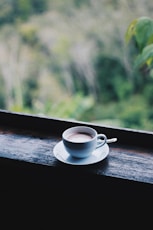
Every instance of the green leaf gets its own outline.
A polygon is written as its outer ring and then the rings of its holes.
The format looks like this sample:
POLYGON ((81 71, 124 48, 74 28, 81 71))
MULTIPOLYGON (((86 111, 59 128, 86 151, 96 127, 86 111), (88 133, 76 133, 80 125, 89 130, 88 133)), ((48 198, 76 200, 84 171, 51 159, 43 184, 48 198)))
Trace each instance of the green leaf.
POLYGON ((151 44, 147 46, 142 50, 142 53, 141 53, 136 57, 134 67, 137 68, 138 68, 144 65, 145 64, 147 64, 149 66, 152 64, 153 60, 153 44, 151 44))
POLYGON ((139 19, 134 19, 129 25, 125 34, 125 40, 127 44, 132 38, 135 34, 135 27, 138 20, 139 19))
POLYGON ((143 48, 147 45, 152 42, 153 38, 153 20, 151 18, 147 17, 140 17, 137 21, 135 25, 135 31, 134 29, 135 35, 134 33, 136 40, 136 41, 141 52, 143 48))
POLYGON ((143 16, 133 20, 129 25, 125 34, 125 39, 126 43, 129 43, 134 37, 134 41, 135 40, 139 50, 141 52, 145 46, 153 43, 153 19, 152 19, 148 17, 143 16))

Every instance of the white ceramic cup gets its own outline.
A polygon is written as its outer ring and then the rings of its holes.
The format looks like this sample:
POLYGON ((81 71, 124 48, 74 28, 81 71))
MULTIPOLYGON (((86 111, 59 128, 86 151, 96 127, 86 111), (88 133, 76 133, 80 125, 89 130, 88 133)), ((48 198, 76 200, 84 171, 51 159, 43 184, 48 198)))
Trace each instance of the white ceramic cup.
POLYGON ((105 134, 100 133, 99 135, 96 130, 90 127, 86 126, 76 126, 66 129, 62 134, 62 138, 64 146, 66 150, 72 157, 81 158, 89 157, 95 149, 102 146, 107 142, 107 138, 105 134))

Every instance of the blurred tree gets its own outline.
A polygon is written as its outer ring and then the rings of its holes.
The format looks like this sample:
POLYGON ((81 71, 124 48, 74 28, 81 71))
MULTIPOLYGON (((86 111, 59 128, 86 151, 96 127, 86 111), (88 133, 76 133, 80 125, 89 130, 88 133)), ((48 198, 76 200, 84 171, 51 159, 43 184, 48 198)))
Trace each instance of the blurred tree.
POLYGON ((18 30, 23 41, 23 43, 27 43, 29 45, 33 47, 33 46, 37 45, 39 41, 38 42, 37 33, 37 27, 31 23, 23 23, 25 24, 21 24, 18 26, 18 30))
POLYGON ((109 57, 105 57, 102 53, 99 53, 99 57, 97 53, 97 57, 95 61, 95 71, 97 86, 99 93, 99 101, 107 102, 112 101, 124 100, 125 98, 129 97, 132 92, 132 84, 129 80, 125 69, 122 65, 120 61, 114 58, 109 57))
POLYGON ((0 3, 0 25, 2 25, 6 23, 13 23, 17 20, 19 19, 23 20, 27 20, 28 18, 34 14, 42 13, 48 9, 48 0, 1 0, 0 3))
POLYGON ((11 1, 5 0, 1 0, 0 3, 0 25, 2 25, 6 23, 12 23, 14 19, 13 16, 14 18, 13 6, 13 2, 11 1))

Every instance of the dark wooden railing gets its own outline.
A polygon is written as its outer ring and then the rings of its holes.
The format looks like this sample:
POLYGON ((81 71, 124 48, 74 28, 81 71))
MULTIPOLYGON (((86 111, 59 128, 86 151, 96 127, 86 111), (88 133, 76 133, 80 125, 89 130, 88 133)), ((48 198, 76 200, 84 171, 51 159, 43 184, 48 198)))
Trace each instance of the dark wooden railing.
POLYGON ((152 199, 153 191, 153 133, 145 131, 127 129, 110 127, 84 122, 73 121, 48 117, 44 117, 33 115, 16 113, 0 110, 0 184, 1 182, 0 192, 3 194, 15 192, 22 193, 23 191, 39 193, 42 189, 45 194, 59 199, 62 197, 70 196, 83 197, 83 194, 90 197, 97 199, 104 197, 124 199, 133 198, 148 199, 152 199), (64 130, 69 127, 78 125, 78 124, 91 126, 96 129, 98 133, 102 132, 106 134, 108 138, 117 137, 118 141, 109 145, 110 151, 106 159, 96 164, 80 166, 64 164, 56 159, 53 154, 53 148, 61 139, 61 135, 64 130))

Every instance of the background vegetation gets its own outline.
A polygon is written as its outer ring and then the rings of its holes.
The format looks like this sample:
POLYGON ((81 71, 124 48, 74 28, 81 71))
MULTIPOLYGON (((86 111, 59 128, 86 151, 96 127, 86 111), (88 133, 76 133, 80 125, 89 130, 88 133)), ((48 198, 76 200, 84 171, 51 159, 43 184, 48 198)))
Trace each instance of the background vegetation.
POLYGON ((23 112, 47 116, 74 119, 78 120, 96 122, 101 124, 146 130, 153 130, 153 71, 147 72, 146 69, 137 69, 133 68, 135 55, 135 46, 129 48, 125 41, 125 33, 131 21, 138 17, 145 16, 152 17, 153 3, 149 0, 71 0, 1 0, 0 5, 0 108, 12 111, 23 112))

